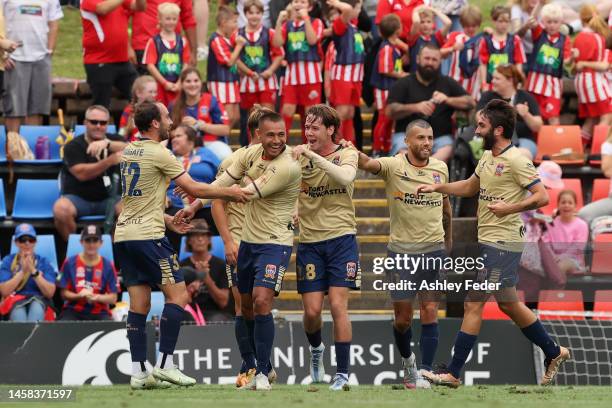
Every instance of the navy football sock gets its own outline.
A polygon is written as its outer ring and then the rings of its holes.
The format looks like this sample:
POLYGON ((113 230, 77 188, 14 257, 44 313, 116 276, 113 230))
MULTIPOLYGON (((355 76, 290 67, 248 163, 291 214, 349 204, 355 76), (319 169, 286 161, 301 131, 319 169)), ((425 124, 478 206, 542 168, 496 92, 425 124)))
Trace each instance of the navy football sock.
POLYGON ((337 373, 344 374, 348 376, 349 371, 349 367, 350 351, 351 342, 335 342, 335 351, 337 366, 337 373))
POLYGON ((162 354, 161 358, 165 360, 166 354, 170 356, 173 354, 180 331, 181 323, 184 318, 184 309, 176 304, 170 303, 166 303, 162 312, 160 324, 160 339, 159 350, 162 354))
POLYGON ((412 332, 410 327, 403 333, 399 331, 395 326, 393 326, 394 336, 396 344, 399 350, 400 354, 403 358, 409 358, 412 353, 411 350, 411 344, 412 332))
POLYGON ((249 334, 248 328, 246 323, 242 316, 235 316, 235 335, 240 353, 242 358, 243 362, 240 372, 243 373, 256 366, 255 361, 255 356, 251 341, 249 334))
POLYGON ((477 336, 468 334, 461 331, 459 331, 457 335, 454 347, 454 354, 451 362, 448 367, 448 371, 456 378, 460 378, 461 371, 476 341, 477 336))
POLYGON ((275 331, 274 322, 272 314, 268 314, 266 315, 259 315, 255 316, 254 335, 256 348, 257 364, 257 374, 262 373, 267 376, 268 372, 268 366, 272 350, 275 331))
POLYGON ((439 335, 437 323, 431 323, 429 324, 422 324, 421 329, 420 345, 421 359, 421 368, 431 371, 438 344, 438 339, 439 335))
POLYGON ((547 360, 550 360, 557 357, 560 352, 559 346, 555 343, 544 329, 540 321, 541 320, 536 320, 533 324, 521 329, 523 333, 531 342, 535 344, 541 348, 545 355, 547 360))
POLYGON ((244 320, 247 327, 248 334, 250 343, 251 343, 251 347, 255 355, 256 353, 255 340, 254 333, 255 321, 253 320, 249 320, 243 317, 244 320))
POLYGON ((322 342, 321 333, 321 329, 319 329, 313 333, 310 333, 306 332, 306 335, 309 343, 313 348, 317 348, 322 342))
POLYGON ((146 321, 147 315, 129 311, 128 313, 126 325, 128 341, 129 341, 131 357, 133 362, 141 362, 141 369, 146 359, 147 348, 146 331, 146 321))

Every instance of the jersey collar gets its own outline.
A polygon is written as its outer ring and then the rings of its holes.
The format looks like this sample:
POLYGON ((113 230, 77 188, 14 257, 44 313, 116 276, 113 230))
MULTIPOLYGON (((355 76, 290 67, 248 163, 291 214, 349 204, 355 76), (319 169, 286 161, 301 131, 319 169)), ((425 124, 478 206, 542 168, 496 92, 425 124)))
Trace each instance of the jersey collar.
POLYGON ((418 168, 424 168, 428 166, 430 161, 430 158, 427 159, 427 163, 423 166, 419 166, 412 163, 409 158, 408 153, 405 153, 404 155, 408 163, 412 166, 418 168))

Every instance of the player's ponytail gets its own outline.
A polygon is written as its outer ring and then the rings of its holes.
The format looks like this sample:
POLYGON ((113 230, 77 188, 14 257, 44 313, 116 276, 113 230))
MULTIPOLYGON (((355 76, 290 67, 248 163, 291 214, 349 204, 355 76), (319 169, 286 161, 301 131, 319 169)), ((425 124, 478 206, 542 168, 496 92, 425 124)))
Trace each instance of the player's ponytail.
POLYGON ((580 19, 583 25, 588 27, 595 32, 601 35, 607 39, 610 34, 610 30, 605 21, 601 17, 598 12, 596 7, 592 4, 588 4, 583 6, 580 10, 580 19))

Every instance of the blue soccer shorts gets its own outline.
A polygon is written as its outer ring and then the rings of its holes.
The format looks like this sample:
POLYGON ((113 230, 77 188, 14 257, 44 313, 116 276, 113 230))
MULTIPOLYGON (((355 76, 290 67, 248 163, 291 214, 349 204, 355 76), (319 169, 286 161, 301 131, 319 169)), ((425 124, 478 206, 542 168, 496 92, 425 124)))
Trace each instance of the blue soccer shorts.
POLYGON ((430 288, 432 284, 443 279, 444 275, 443 265, 447 253, 443 250, 438 250, 423 254, 401 254, 388 250, 388 258, 395 258, 399 255, 402 259, 401 265, 407 267, 393 270, 387 270, 387 281, 397 284, 403 282, 402 289, 389 290, 392 302, 397 302, 415 299, 418 292, 427 290, 421 288, 430 288), (416 268, 410 267, 417 264, 416 268), (407 259, 406 263, 403 259, 407 259), (418 262, 411 262, 413 260, 418 262))
POLYGON ((148 284, 154 287, 159 285, 180 283, 184 280, 183 276, 179 269, 178 259, 174 249, 166 237, 165 238, 150 240, 139 240, 123 241, 114 243, 114 252, 126 287, 144 284, 148 284))
POLYGON ((239 248, 237 263, 237 286, 241 294, 248 294, 252 293, 254 287, 264 287, 274 290, 276 297, 280 292, 283 278, 287 270, 292 250, 291 246, 275 244, 255 244, 242 241, 239 248))

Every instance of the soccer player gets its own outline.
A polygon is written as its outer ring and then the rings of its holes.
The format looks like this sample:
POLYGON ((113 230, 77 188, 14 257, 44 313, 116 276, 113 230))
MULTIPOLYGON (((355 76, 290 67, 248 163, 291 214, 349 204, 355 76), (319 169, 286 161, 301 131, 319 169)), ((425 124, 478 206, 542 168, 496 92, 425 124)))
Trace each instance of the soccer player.
MULTIPOLYGON (((229 286, 231 288, 235 304, 235 336, 243 362, 236 380, 236 386, 241 387, 249 383, 256 374, 255 347, 253 340, 254 320, 246 320, 242 315, 241 299, 237 284, 236 269, 238 250, 240 244, 244 221, 245 213, 244 205, 217 199, 212 202, 212 214, 215 224, 224 243, 226 259, 226 270, 229 286)), ((250 146, 260 143, 260 137, 256 131, 258 127, 260 117, 271 110, 255 104, 247 120, 247 126, 252 137, 250 146)), ((242 147, 223 160, 218 169, 217 177, 221 177, 232 164, 240 159, 248 147, 242 147)), ((275 381, 276 374, 272 367, 268 375, 271 384, 275 381)), ((245 185, 245 179, 240 184, 245 185)))
POLYGON ((341 125, 340 115, 334 109, 326 105, 320 104, 307 109, 305 120, 305 133, 308 144, 294 147, 293 156, 300 160, 302 171, 302 182, 298 205, 300 232, 296 263, 298 279, 297 288, 302 297, 304 309, 303 323, 310 346, 310 375, 314 383, 324 382, 323 354, 325 347, 321 339, 321 314, 325 294, 328 294, 334 325, 334 335, 337 372, 330 387, 334 391, 348 389, 349 364, 352 329, 348 314, 349 289, 360 289, 361 274, 356 233, 355 209, 352 200, 358 157, 356 149, 342 147, 334 142, 341 125))
MULTIPOLYGON (((518 300, 516 288, 518 277, 517 271, 522 252, 524 227, 519 214, 527 210, 532 210, 548 205, 548 196, 531 161, 521 154, 511 141, 516 121, 516 111, 509 103, 494 98, 477 115, 476 135, 483 137, 485 152, 479 162, 473 175, 466 180, 445 184, 421 185, 416 190, 417 194, 426 193, 438 193, 469 197, 479 194, 478 217, 478 240, 485 268, 477 280, 500 284, 501 289, 493 293, 501 310, 511 318, 529 340, 544 351, 546 371, 541 381, 541 385, 551 385, 561 364, 571 356, 569 350, 556 344, 546 332, 534 313, 518 300), (532 193, 527 198, 526 191, 532 193)), ((491 293, 483 291, 469 291, 465 301, 463 323, 454 343, 454 354, 446 372, 438 374, 423 373, 431 382, 455 388, 460 385, 460 373, 476 341, 482 321, 482 310, 491 293)))
MULTIPOLYGON (((271 390, 269 379, 269 364, 274 337, 274 321, 271 313, 274 296, 280 292, 283 277, 288 266, 293 244, 293 224, 292 220, 300 188, 301 170, 299 163, 291 157, 291 148, 286 146, 287 134, 283 117, 272 110, 261 115, 257 131, 262 143, 246 148, 244 152, 212 185, 228 185, 239 183, 245 178, 249 184, 245 189, 253 194, 246 206, 240 245, 237 256, 237 283, 241 295, 242 315, 245 320, 254 320, 253 338, 255 346, 257 366, 255 376, 244 388, 255 390, 271 390)), ((175 215, 175 222, 189 220, 204 203, 198 200, 175 215)))
POLYGON ((170 179, 194 197, 220 198, 245 201, 248 195, 237 186, 230 188, 218 188, 194 181, 172 154, 161 142, 168 139, 168 129, 172 122, 165 106, 160 103, 145 102, 136 106, 134 121, 141 135, 140 139, 128 145, 124 151, 120 162, 123 208, 116 225, 114 250, 123 275, 123 281, 130 295, 130 307, 127 319, 127 327, 132 363, 131 387, 135 389, 158 388, 163 381, 186 386, 195 384, 195 380, 181 373, 173 364, 173 355, 187 299, 186 288, 179 270, 177 256, 165 235, 164 223, 181 234, 188 229, 184 226, 172 226, 172 217, 164 215, 166 192, 170 179), (162 313, 160 327, 160 356, 155 368, 150 373, 146 366, 146 318, 150 308, 151 286, 159 286, 165 295, 166 302, 162 313))
MULTIPOLYGON (((434 282, 439 279, 439 269, 447 251, 450 252, 452 244, 452 212, 448 196, 438 192, 414 195, 413 193, 419 184, 436 185, 448 182, 448 169, 446 163, 431 156, 433 144, 433 131, 430 124, 418 118, 407 125, 405 142, 408 148, 406 153, 386 158, 372 159, 363 153, 359 154, 359 167, 384 179, 390 215, 391 236, 388 246, 388 258, 394 258, 398 256, 419 257, 423 254, 429 265, 425 265, 416 271, 405 269, 389 271, 388 276, 393 282, 412 281, 418 289, 422 282, 434 282)), ((432 366, 438 343, 438 332, 437 313, 438 309, 437 292, 429 291, 405 290, 407 291, 391 291, 395 317, 393 328, 395 341, 402 357, 402 367, 404 371, 404 386, 409 389, 430 387, 429 383, 422 378, 422 374, 431 372, 432 366), (415 355, 411 350, 413 308, 412 303, 419 292, 421 332, 420 343, 421 359, 421 370, 417 371, 415 355)))

